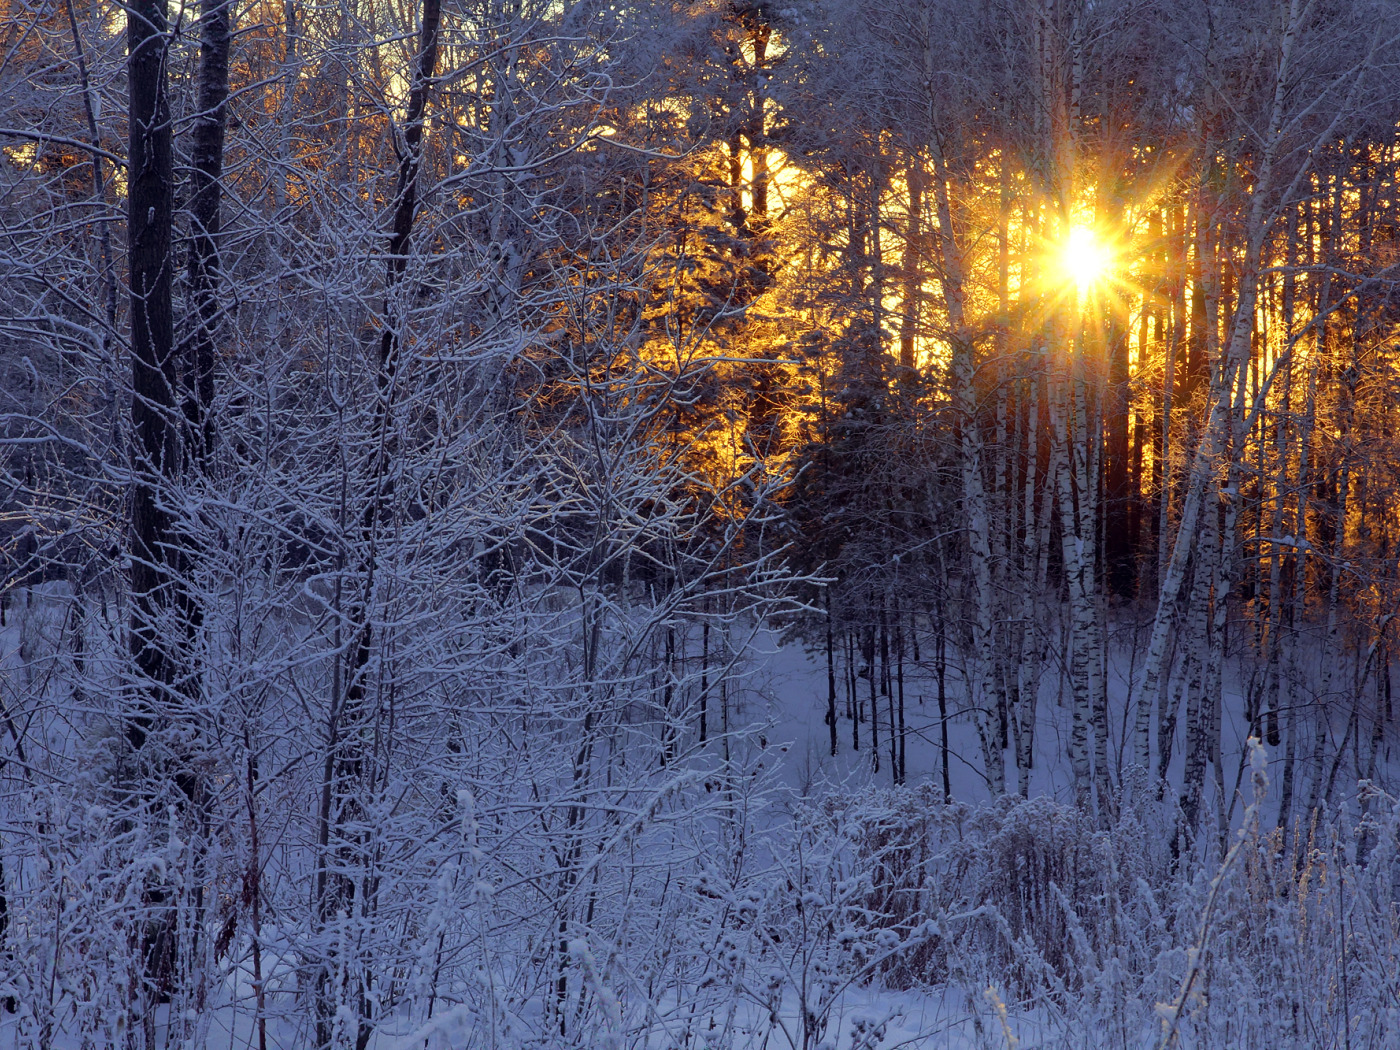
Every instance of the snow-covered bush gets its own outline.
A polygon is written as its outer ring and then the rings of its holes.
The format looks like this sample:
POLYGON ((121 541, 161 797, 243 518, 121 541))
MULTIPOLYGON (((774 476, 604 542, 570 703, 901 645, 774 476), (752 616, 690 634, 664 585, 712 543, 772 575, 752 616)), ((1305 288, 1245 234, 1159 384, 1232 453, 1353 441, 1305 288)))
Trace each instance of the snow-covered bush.
POLYGON ((1394 800, 1372 794, 1369 818, 1359 826, 1335 814, 1291 834, 1261 833, 1251 810, 1228 844, 1237 847, 1227 859, 1218 841, 1204 839, 1174 858, 1167 808, 1125 808, 1113 826, 1102 829, 1074 808, 1046 799, 1003 799, 993 806, 946 805, 929 789, 830 798, 802 815, 793 833, 808 863, 820 856, 820 879, 792 880, 780 933, 770 909, 765 947, 776 959, 801 960, 830 988, 868 980, 892 989, 995 986, 1016 1011, 1050 1019, 1079 1046, 1150 1045, 1165 1037, 1198 1046, 1321 1045, 1350 1031, 1353 1046, 1383 1046, 1400 1018, 1400 920, 1397 916, 1397 815, 1394 800), (826 899, 811 893, 816 881, 829 889, 826 899), (813 923, 809 899, 824 909, 813 923))

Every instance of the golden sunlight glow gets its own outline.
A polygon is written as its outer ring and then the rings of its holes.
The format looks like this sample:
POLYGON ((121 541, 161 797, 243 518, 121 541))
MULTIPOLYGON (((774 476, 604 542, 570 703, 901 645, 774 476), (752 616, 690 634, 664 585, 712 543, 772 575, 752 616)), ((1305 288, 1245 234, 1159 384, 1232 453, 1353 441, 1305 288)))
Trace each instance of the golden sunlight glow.
POLYGON ((1063 275, 1076 283, 1081 295, 1087 292, 1091 286, 1106 276, 1111 263, 1111 255, 1107 248, 1097 240, 1092 230, 1082 227, 1073 227, 1063 246, 1060 255, 1060 263, 1063 275))
POLYGON ((34 142, 29 142, 18 146, 7 146, 0 149, 0 153, 4 154, 17 166, 28 168, 33 166, 38 156, 38 144, 34 142))

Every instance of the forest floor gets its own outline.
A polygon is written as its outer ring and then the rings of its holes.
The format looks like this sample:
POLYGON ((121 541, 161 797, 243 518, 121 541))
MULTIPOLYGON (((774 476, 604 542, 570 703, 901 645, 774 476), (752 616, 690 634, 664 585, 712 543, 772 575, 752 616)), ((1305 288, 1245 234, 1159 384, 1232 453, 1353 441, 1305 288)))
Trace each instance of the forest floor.
MULTIPOLYGON (((1081 1047, 1152 1047, 1160 1040, 1160 1024, 1149 998, 1121 1017, 1117 1032, 1087 1030, 1082 1018, 1046 1009, 1044 1001, 1003 1002, 995 978, 981 985, 966 981, 912 991, 884 986, 878 979, 849 988, 832 1007, 830 1028, 815 1050, 894 1050, 901 1047, 959 1050, 1075 1050, 1081 1047)), ((838 753, 832 756, 827 711, 827 670, 822 652, 810 653, 770 632, 758 636, 749 683, 734 701, 732 725, 751 727, 746 735, 788 799, 877 796, 895 787, 890 763, 888 698, 881 696, 877 770, 870 721, 860 723, 860 750, 854 749, 846 704, 845 670, 838 668, 838 753)), ((930 660, 907 660, 904 666, 907 790, 941 795, 946 729, 948 780, 953 800, 979 810, 992 803, 980 765, 980 747, 967 706, 961 668, 950 658, 944 680, 946 719, 939 712, 937 679, 930 660)), ((1050 653, 1038 703, 1031 794, 1068 806, 1072 801, 1072 782, 1064 757, 1070 726, 1069 698, 1059 692, 1050 653)), ((449 1011, 427 1030, 386 1019, 365 1050, 442 1050, 496 1046, 449 1011)), ((200 1046, 250 1050, 259 1043, 251 1015, 228 1004, 251 1001, 250 974, 235 971, 207 1020, 208 1037, 200 1046)), ((1227 675, 1222 747, 1227 769, 1239 768, 1239 775, 1226 780, 1234 794, 1230 823, 1239 826, 1247 800, 1245 690, 1227 675)), ((778 1050, 797 1029, 799 1015, 789 996, 775 1014, 764 1016, 752 1003, 739 1006, 735 1031, 745 1034, 731 1045, 747 1050, 778 1050)), ((1111 759, 1121 768, 1129 710, 1128 685, 1139 656, 1131 644, 1115 650, 1109 677, 1111 759)), ((269 998, 295 996, 295 960, 264 949, 269 998)), ((307 1045, 309 1032, 277 1020, 268 1024, 267 1047, 295 1050, 307 1045)), ((0 1048, 22 1045, 13 1018, 0 1015, 0 1048)), ((1280 748, 1267 756, 1271 783, 1265 808, 1276 804, 1280 748)), ((1223 1050, 1233 1044, 1183 1040, 1181 1045, 1223 1050)), ((20 642, 13 622, 0 636, 8 648, 20 642)), ((638 1045, 638 1050, 671 1050, 671 1044, 652 1040, 638 1045)), ((869 703, 869 679, 857 678, 864 702, 869 703)), ((51 1050, 79 1050, 56 1037, 51 1050)), ((1183 967, 1173 962, 1168 968, 1172 982, 1183 967)), ((1298 1046, 1332 1046, 1321 1038, 1298 1046)), ((1388 771, 1392 762, 1388 751, 1380 757, 1388 771)), ((1180 777, 1179 747, 1172 775, 1180 777)), ((777 819, 790 808, 781 805, 773 811, 777 819)), ((1015 770, 1008 766, 1008 784, 1015 784, 1015 770)))

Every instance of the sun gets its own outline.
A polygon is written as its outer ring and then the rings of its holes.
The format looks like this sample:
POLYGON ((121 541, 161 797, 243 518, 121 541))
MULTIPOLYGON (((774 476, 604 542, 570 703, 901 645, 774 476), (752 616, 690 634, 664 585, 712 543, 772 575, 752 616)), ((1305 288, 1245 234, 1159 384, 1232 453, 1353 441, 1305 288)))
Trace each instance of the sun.
POLYGON ((1073 227, 1065 241, 1060 254, 1060 264, 1063 275, 1075 283, 1081 295, 1106 276, 1111 264, 1111 255, 1107 248, 1096 238, 1092 230, 1084 227, 1073 227))

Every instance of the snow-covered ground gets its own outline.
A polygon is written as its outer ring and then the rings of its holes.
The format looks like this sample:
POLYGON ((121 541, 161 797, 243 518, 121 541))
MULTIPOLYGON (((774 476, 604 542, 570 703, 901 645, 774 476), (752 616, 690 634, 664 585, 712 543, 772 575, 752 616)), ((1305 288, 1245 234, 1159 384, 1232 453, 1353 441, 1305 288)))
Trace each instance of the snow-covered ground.
MULTIPOLYGON (((1167 1023, 1180 1045, 1208 1050, 1284 1047, 1400 1047, 1400 933, 1397 929, 1396 815, 1388 798, 1370 800, 1370 830, 1357 828, 1356 790, 1338 792, 1346 822, 1320 825, 1307 843, 1283 842, 1251 819, 1274 813, 1280 754, 1258 754, 1262 776, 1251 776, 1239 684, 1227 685, 1223 746, 1232 801, 1232 859, 1205 837, 1180 859, 1174 854, 1171 799, 1146 798, 1104 827, 1074 811, 1064 753, 1071 715, 1050 660, 1041 684, 1031 800, 990 799, 957 661, 950 658, 945 681, 951 807, 942 803, 943 730, 929 660, 905 664, 908 784, 893 785, 884 700, 877 773, 867 721, 853 750, 842 679, 838 679, 838 754, 830 755, 825 660, 760 631, 744 689, 732 695, 734 722, 751 728, 735 741, 737 763, 754 784, 742 863, 719 847, 733 832, 713 827, 705 848, 667 852, 642 834, 635 841, 637 870, 681 864, 659 884, 649 873, 609 904, 623 924, 652 923, 646 938, 610 941, 605 923, 580 935, 570 997, 583 1020, 566 1037, 550 1033, 549 990, 519 957, 493 967, 484 948, 475 980, 491 994, 456 992, 381 1016, 365 1050, 588 1047, 646 1050, 891 1050, 901 1047, 995 1050, 1089 1050, 1159 1046, 1167 1023)), ((177 1026, 162 1006, 156 1016, 159 1046, 301 1049, 314 1041, 296 938, 269 920, 260 931, 265 1018, 259 1024, 250 943, 244 934, 217 963, 222 982, 177 1026)), ((23 1012, 0 1014, 0 1047, 84 1047, 65 1016, 46 1019, 23 1012)), ((56 592, 9 620, 0 643, 11 658, 22 645, 51 648, 62 596, 56 592)), ((1133 651, 1124 645, 1110 665, 1111 755, 1121 764, 1133 651)), ((450 907, 478 907, 501 952, 521 951, 522 942, 496 924, 487 897, 467 893, 450 907)), ((45 971, 43 960, 24 959, 10 985, 23 1003, 31 997, 19 977, 45 971)), ((41 950, 57 937, 15 925, 9 935, 41 950)), ((6 704, 18 703, 28 685, 10 660, 6 704)), ((100 990, 74 987, 64 1001, 75 1011, 100 990)), ((59 719, 49 747, 69 747, 59 719)), ((6 871, 32 888, 36 871, 6 871)))
MULTIPOLYGON (((752 718, 771 720, 770 739, 788 747, 784 761, 784 781, 801 792, 817 790, 823 784, 894 786, 890 763, 887 698, 880 695, 879 772, 875 771, 868 718, 860 725, 860 750, 852 749, 852 725, 846 714, 844 671, 838 669, 838 754, 832 757, 826 716, 827 684, 824 654, 805 652, 799 644, 780 645, 771 634, 760 637, 754 688, 765 704, 748 709, 752 718)), ((1071 718, 1068 693, 1049 661, 1042 676, 1036 713, 1035 758, 1030 779, 1031 796, 1048 796, 1067 804, 1074 797, 1071 773, 1066 758, 1071 718)), ((943 720, 938 710, 936 673, 925 653, 923 660, 906 660, 904 684, 908 783, 935 782, 941 791, 943 760, 943 720)), ((954 800, 971 803, 991 802, 974 721, 968 708, 962 666, 951 652, 945 672, 949 782, 954 800)), ((1116 781, 1126 765, 1124 728, 1131 720, 1129 689, 1132 655, 1119 652, 1109 664, 1109 751, 1116 781)), ((1229 781, 1232 790, 1245 767, 1247 731, 1242 691, 1228 682, 1224 694, 1226 711, 1222 726, 1222 752, 1226 766, 1237 773, 1229 781)), ((1179 729, 1168 780, 1179 779, 1184 762, 1179 729)), ((1016 783, 1009 750, 1006 765, 1009 786, 1016 783)), ((1271 769, 1282 762, 1282 753, 1269 755, 1271 769)), ((863 700, 867 700, 868 680, 859 680, 863 700)))

